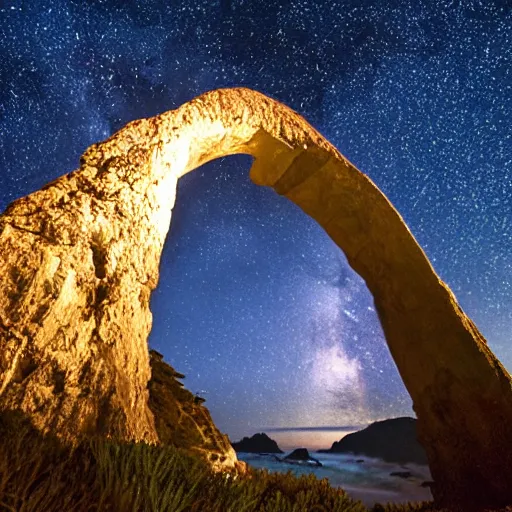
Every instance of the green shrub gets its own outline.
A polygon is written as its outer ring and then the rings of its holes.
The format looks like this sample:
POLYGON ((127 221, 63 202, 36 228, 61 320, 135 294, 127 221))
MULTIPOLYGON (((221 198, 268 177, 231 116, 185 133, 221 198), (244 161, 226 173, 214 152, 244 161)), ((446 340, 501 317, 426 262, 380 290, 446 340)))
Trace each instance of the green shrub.
POLYGON ((36 433, 29 423, 22 420, 16 415, 2 416, 0 418, 0 510, 12 512, 35 512, 59 510, 67 512, 97 510, 92 506, 91 493, 95 476, 92 461, 79 447, 75 450, 66 449, 56 440, 49 436, 44 438, 36 433))

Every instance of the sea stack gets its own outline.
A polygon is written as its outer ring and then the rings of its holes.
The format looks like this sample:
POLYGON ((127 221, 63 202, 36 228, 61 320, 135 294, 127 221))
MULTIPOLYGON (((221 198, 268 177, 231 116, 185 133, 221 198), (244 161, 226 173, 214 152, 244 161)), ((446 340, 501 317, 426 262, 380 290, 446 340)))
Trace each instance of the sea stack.
POLYGON ((258 433, 250 437, 245 437, 239 442, 231 443, 236 452, 259 453, 284 453, 278 446, 276 442, 270 438, 264 433, 258 433))

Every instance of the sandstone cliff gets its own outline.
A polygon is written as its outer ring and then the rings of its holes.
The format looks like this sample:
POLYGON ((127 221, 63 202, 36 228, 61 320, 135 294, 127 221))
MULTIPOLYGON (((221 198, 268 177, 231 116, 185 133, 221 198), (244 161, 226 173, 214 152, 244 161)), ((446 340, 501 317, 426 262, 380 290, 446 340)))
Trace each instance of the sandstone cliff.
POLYGON ((193 455, 198 455, 207 461, 216 469, 232 468, 237 465, 237 458, 227 436, 221 433, 215 425, 207 408, 202 404, 203 400, 189 392, 178 379, 184 377, 163 361, 162 355, 152 349, 150 353, 151 379, 149 383, 149 407, 155 417, 155 428, 161 443, 175 446, 193 455))
POLYGON ((349 264, 367 281, 393 358, 411 396, 418 421, 418 438, 426 451, 434 483, 431 490, 438 504, 465 503, 469 506, 496 507, 512 504, 512 380, 472 321, 465 315, 447 285, 441 281, 403 220, 382 192, 297 113, 264 95, 245 89, 227 89, 209 92, 176 109, 153 118, 134 121, 103 142, 90 146, 81 159, 80 168, 30 195, 12 203, 0 217, 0 410, 21 410, 41 432, 53 431, 66 441, 93 434, 131 440, 159 441, 153 415, 148 405, 149 357, 146 339, 151 328, 150 293, 157 286, 160 256, 170 222, 178 178, 208 161, 231 154, 246 153, 256 157, 249 173, 255 183, 272 187, 314 218, 346 254, 349 264))

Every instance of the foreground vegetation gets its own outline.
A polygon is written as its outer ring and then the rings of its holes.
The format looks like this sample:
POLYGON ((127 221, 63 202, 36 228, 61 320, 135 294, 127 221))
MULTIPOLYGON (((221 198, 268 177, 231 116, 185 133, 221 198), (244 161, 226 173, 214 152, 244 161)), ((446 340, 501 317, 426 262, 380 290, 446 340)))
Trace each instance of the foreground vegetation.
MULTIPOLYGON (((319 480, 312 475, 298 478, 290 474, 279 474, 255 470, 245 477, 211 472, 203 461, 191 457, 170 446, 159 447, 142 444, 122 444, 101 440, 87 441, 72 450, 63 446, 54 438, 40 436, 25 421, 12 417, 0 417, 0 511, 17 512, 80 512, 84 511, 193 512, 366 512, 366 508, 360 503, 349 498, 343 490, 331 487, 326 480, 319 480)), ((371 512, 425 512, 433 510, 427 503, 422 505, 373 507, 371 512)))

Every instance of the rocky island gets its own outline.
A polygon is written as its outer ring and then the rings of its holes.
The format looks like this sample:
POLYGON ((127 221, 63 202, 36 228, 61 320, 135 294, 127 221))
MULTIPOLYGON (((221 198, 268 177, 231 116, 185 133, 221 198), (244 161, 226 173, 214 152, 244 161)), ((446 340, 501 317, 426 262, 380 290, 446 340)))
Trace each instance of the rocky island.
POLYGON ((259 453, 284 453, 278 446, 276 442, 270 438, 264 433, 258 433, 250 437, 245 437, 239 442, 231 443, 236 452, 259 453))
POLYGON ((311 456, 306 448, 299 448, 292 451, 291 453, 280 459, 276 457, 278 461, 293 464, 303 464, 312 466, 321 467, 322 463, 317 459, 311 456))

